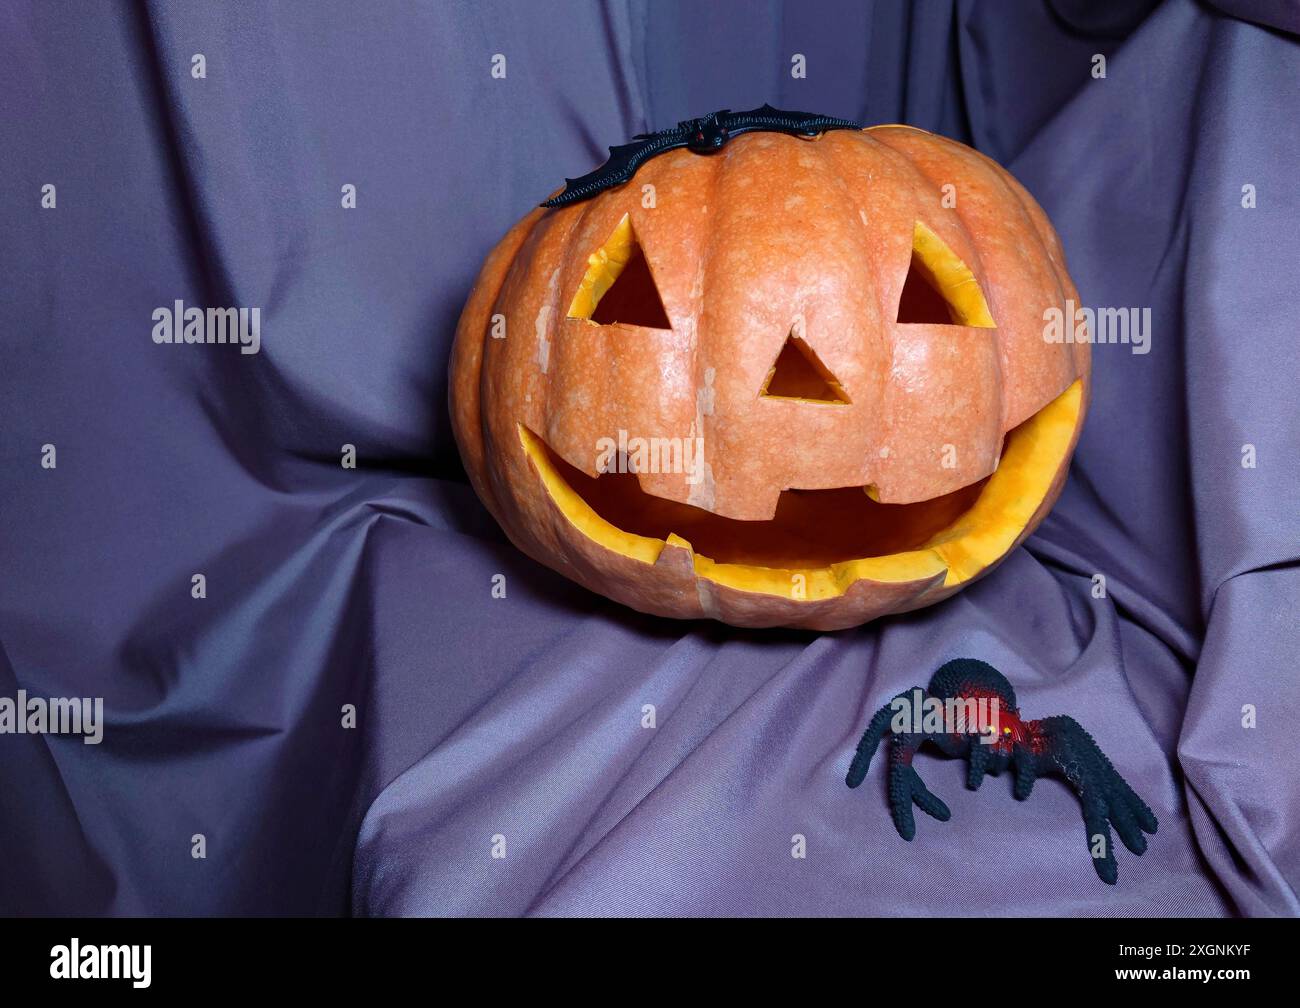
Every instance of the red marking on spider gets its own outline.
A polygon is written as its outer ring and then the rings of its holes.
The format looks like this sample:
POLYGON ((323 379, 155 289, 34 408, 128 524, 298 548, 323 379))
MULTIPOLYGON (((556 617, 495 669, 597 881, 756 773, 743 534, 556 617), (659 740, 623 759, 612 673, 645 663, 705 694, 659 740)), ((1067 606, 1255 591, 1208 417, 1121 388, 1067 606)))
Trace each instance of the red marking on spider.
POLYGON ((995 733, 997 741, 982 743, 990 746, 993 750, 1009 755, 1017 744, 1036 755, 1041 754, 1046 747, 1037 721, 1027 721, 1022 719, 1017 708, 1008 706, 1004 697, 994 690, 987 687, 969 684, 960 691, 958 699, 964 702, 974 701, 975 723, 966 727, 967 733, 973 732, 983 736, 995 733), (997 701, 996 714, 992 705, 992 701, 997 701))

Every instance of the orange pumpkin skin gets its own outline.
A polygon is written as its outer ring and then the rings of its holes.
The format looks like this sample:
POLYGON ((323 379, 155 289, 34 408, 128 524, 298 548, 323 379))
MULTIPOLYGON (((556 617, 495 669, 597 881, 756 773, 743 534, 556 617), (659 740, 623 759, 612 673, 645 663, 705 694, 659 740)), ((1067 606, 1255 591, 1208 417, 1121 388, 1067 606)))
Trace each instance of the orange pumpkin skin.
POLYGON ((531 211, 491 251, 461 315, 452 356, 449 399, 455 434, 472 486, 517 547, 588 588, 644 612, 679 618, 711 617, 737 626, 789 626, 832 631, 932 604, 986 573, 1039 524, 1059 495, 1086 411, 1090 365, 1088 344, 1046 340, 1044 311, 1079 302, 1059 241, 1041 208, 1002 167, 961 144, 907 126, 829 132, 811 140, 770 133, 742 134, 713 156, 677 150, 646 162, 632 182, 566 208, 531 211), (736 556, 702 560, 689 535, 617 535, 546 481, 543 453, 575 483, 599 476, 597 444, 620 436, 701 439, 703 464, 691 472, 641 472, 639 489, 693 529, 695 521, 736 556), (803 532, 787 521, 768 552, 762 534, 785 501, 797 512, 803 492, 859 487, 890 508, 866 511, 862 523, 908 514, 965 493, 972 508, 885 558, 853 565, 853 552, 771 564, 766 556, 796 553, 803 532), (577 293, 626 215, 672 328, 597 323, 571 314, 577 293), (907 273, 923 247, 940 250, 924 266, 953 305, 977 287, 988 323, 896 322, 907 273), (790 335, 799 336, 842 389, 848 402, 826 403, 763 394, 790 335), (758 547, 725 545, 735 530, 758 547))

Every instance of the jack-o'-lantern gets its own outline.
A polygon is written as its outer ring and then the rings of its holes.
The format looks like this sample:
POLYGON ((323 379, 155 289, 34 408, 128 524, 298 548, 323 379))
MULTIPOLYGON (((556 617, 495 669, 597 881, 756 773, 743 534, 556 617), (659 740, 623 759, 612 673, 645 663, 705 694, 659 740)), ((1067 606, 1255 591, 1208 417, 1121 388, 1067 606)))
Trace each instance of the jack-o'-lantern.
POLYGON ((465 466, 479 496, 519 549, 598 593, 648 613, 681 618, 710 617, 735 625, 837 629, 937 602, 989 571, 1037 526, 1060 493, 1086 410, 1089 346, 1044 339, 1044 310, 1078 300, 1057 236, 1036 201, 998 164, 960 144, 912 127, 884 126, 803 136, 749 131, 708 154, 679 148, 644 161, 632 181, 566 206, 530 212, 490 253, 460 319, 451 368, 451 415, 465 466))

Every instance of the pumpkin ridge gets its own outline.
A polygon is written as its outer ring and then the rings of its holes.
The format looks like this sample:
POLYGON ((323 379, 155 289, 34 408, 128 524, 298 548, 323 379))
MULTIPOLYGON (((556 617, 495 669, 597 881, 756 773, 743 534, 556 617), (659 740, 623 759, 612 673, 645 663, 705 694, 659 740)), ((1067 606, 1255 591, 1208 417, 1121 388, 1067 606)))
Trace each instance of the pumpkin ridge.
POLYGON ((483 499, 490 512, 497 515, 499 506, 484 470, 485 447, 490 441, 487 412, 482 409, 487 342, 491 339, 488 327, 522 248, 536 231, 545 214, 530 213, 517 222, 490 251, 458 322, 451 355, 448 386, 453 434, 460 445, 466 470, 474 489, 483 499))
POLYGON ((713 387, 717 372, 703 358, 699 322, 705 318, 709 286, 718 238, 718 229, 709 226, 718 213, 724 177, 733 164, 733 145, 729 144, 722 150, 720 166, 707 174, 707 193, 703 217, 704 240, 690 291, 691 302, 690 371, 698 389, 703 388, 708 398, 707 407, 697 391, 695 416, 697 425, 691 434, 702 439, 703 448, 701 464, 704 468, 705 486, 698 496, 711 510, 715 505, 716 484, 710 459, 713 434, 719 423, 717 408, 716 391, 713 387))
MULTIPOLYGON (((1060 249, 1062 260, 1058 263, 1048 238, 1043 232, 1039 217, 1045 215, 1032 196, 1011 173, 987 157, 981 155, 993 170, 995 176, 1019 206, 1045 258, 1051 265, 1057 288, 1057 304, 1062 307, 1071 294, 1072 285, 1069 278, 1063 249, 1060 249)), ((1082 374, 1076 363, 1076 374, 1082 374)))
MULTIPOLYGON (((937 213, 930 215, 923 214, 915 218, 928 229, 936 234, 967 267, 983 288, 987 288, 987 273, 968 220, 962 212, 960 199, 954 208, 942 208, 937 199, 941 191, 934 178, 927 174, 909 153, 894 146, 880 136, 868 136, 894 164, 907 172, 918 188, 934 191, 937 213), (935 225, 943 214, 955 216, 955 224, 962 248, 953 248, 953 242, 946 239, 935 225)), ((889 318, 893 303, 882 305, 882 312, 889 318)), ((935 135, 918 130, 927 139, 935 135)))
MULTIPOLYGON (((599 204, 590 201, 575 205, 567 214, 557 214, 557 219, 563 216, 565 225, 562 236, 558 238, 553 263, 535 263, 533 275, 540 278, 559 270, 558 280, 548 289, 552 339, 550 351, 554 356, 554 366, 542 371, 541 393, 542 398, 539 414, 540 426, 549 444, 566 443, 568 439, 561 436, 558 426, 565 418, 557 413, 553 393, 557 380, 562 376, 567 382, 574 374, 581 375, 586 373, 583 368, 573 366, 571 346, 564 338, 568 304, 579 281, 573 274, 581 275, 575 260, 575 248, 579 239, 588 229, 588 218, 599 204)), ((582 253, 578 263, 586 263, 589 250, 582 253)))
MULTIPOLYGON (((1004 398, 1001 428, 1005 434, 1065 389, 1081 373, 1070 345, 1054 345, 1037 338, 1040 322, 1001 305, 1006 296, 995 287, 991 292, 998 302, 993 311, 999 322, 998 354, 1005 385, 1015 393, 1004 398), (1056 380, 1046 384, 1034 374, 1042 371, 1056 372, 1056 380), (1027 339, 1014 339, 1012 329, 1033 330, 1027 339), (1026 386, 1034 387, 1037 393, 1029 398, 1024 392, 1026 386)), ((940 172, 945 177, 958 177, 964 164, 967 174, 982 180, 990 198, 1004 214, 1009 208, 1016 217, 1004 227, 1009 233, 1031 233, 1032 250, 1042 254, 1023 253, 1020 259, 1031 264, 1047 263, 1041 274, 1050 279, 1054 299, 1040 306, 1062 305, 1065 294, 1061 268, 1052 260, 1033 215, 1010 182, 1015 178, 994 160, 981 153, 944 137, 935 152, 956 165, 930 163, 923 154, 913 164, 933 184, 938 184, 940 172)), ((883 141, 906 157, 916 158, 911 149, 914 137, 895 136, 899 146, 883 141)), ((959 196, 955 210, 969 228, 972 224, 965 203, 959 196)))
MULTIPOLYGON (((1003 166, 979 151, 972 149, 974 159, 985 167, 1014 205, 1018 208, 1022 221, 1026 224, 1045 260, 1052 266, 1050 272, 1056 286, 1056 304, 1063 307, 1067 294, 1062 276, 1064 264, 1058 265, 1046 242, 1035 217, 1025 199, 1029 195, 1003 166)), ((1079 377, 1080 371, 1075 366, 1071 378, 1079 377)), ((1003 421, 1004 427, 1008 424, 1009 418, 1004 416, 1003 421)), ((1004 346, 1003 354, 1007 353, 1004 346)))
MULTIPOLYGON (((921 422, 932 426, 953 423, 953 416, 944 416, 940 405, 927 398, 897 395, 898 376, 905 376, 904 384, 920 382, 928 392, 968 386, 985 389, 997 397, 997 423, 979 432, 978 440, 960 446, 962 486, 988 476, 995 469, 1002 438, 1002 380, 998 347, 1000 340, 995 313, 993 327, 946 325, 939 331, 919 323, 897 323, 896 308, 917 250, 917 232, 933 234, 944 249, 967 269, 980 288, 987 309, 989 279, 977 251, 978 242, 963 217, 939 206, 940 189, 907 151, 898 149, 873 130, 835 136, 862 136, 891 171, 900 172, 906 180, 901 187, 914 196, 922 192, 933 197, 933 213, 913 201, 903 206, 906 223, 905 257, 900 251, 899 262, 890 262, 881 268, 891 277, 899 266, 897 287, 882 284, 878 301, 890 342, 891 381, 882 406, 885 411, 884 428, 905 430, 921 422), (987 340, 992 340, 993 357, 986 352, 987 340), (947 218, 946 236, 938 229, 947 218), (978 378, 969 370, 978 366, 978 378), (932 348, 922 352, 928 342, 932 348)), ((902 481, 898 460, 888 460, 877 466, 872 479, 883 499, 898 503, 917 500, 914 481, 902 481)), ((932 136, 920 129, 908 129, 923 143, 932 136)), ((927 458, 924 464, 932 470, 939 468, 939 458, 927 458)), ((955 490, 954 481, 943 480, 943 491, 955 490)), ((925 478, 931 483, 943 473, 925 478)), ((951 305, 949 296, 939 295, 951 305)), ((913 457, 911 466, 921 461, 913 457)))
POLYGON ((718 170, 716 197, 710 200, 710 243, 699 328, 699 344, 702 360, 725 376, 729 357, 742 363, 730 366, 731 383, 719 381, 718 410, 705 430, 717 480, 719 513, 752 520, 770 519, 780 490, 796 485, 810 488, 865 484, 871 456, 876 453, 874 415, 882 370, 887 364, 887 341, 877 330, 875 304, 866 309, 864 290, 872 287, 872 249, 831 149, 838 132, 815 143, 770 134, 739 137, 725 150, 726 164, 718 170), (761 495, 753 489, 756 478, 744 461, 755 447, 788 443, 794 423, 808 422, 810 440, 828 440, 835 435, 825 419, 798 412, 808 406, 795 400, 782 402, 761 394, 771 364, 778 357, 793 325, 803 325, 802 337, 843 386, 851 405, 825 406, 847 413, 838 423, 852 430, 851 438, 862 450, 833 459, 832 471, 816 472, 801 452, 767 453, 770 482, 761 495), (738 282, 736 275, 762 275, 762 284, 738 282), (795 183, 776 187, 777 177, 795 178, 795 183), (835 247, 835 259, 827 261, 827 246, 835 247))

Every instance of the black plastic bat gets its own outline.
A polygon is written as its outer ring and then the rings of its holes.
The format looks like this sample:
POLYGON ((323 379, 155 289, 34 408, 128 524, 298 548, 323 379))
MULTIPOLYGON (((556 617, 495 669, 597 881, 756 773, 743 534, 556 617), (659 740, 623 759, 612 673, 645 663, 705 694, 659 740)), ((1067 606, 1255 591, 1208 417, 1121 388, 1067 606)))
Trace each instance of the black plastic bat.
POLYGON ((610 148, 610 157, 600 168, 576 179, 567 179, 563 192, 543 202, 542 207, 561 207, 586 199, 606 189, 628 182, 644 162, 669 150, 687 148, 697 153, 706 154, 718 152, 731 137, 744 133, 760 131, 779 132, 793 135, 812 136, 830 129, 860 129, 859 123, 848 120, 800 112, 782 111, 765 104, 760 108, 738 113, 722 110, 704 117, 680 122, 676 127, 650 134, 638 134, 632 143, 610 148))

